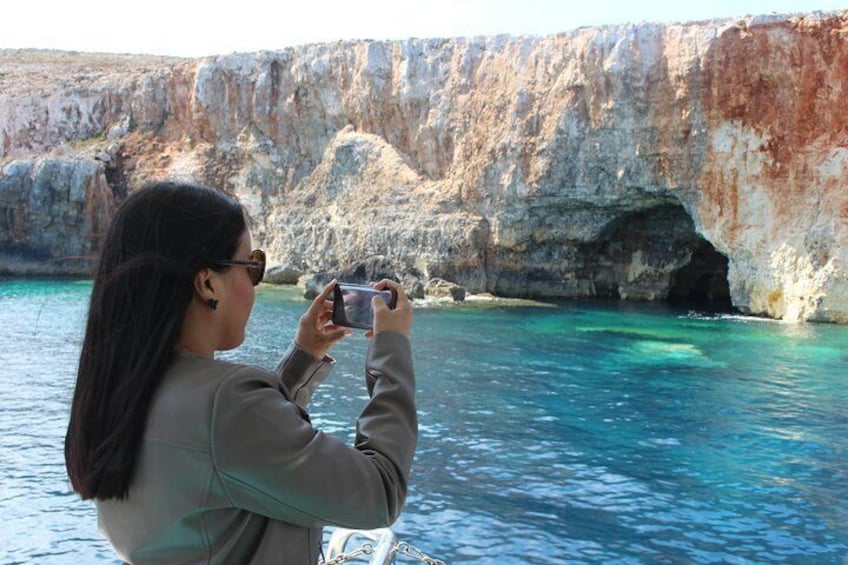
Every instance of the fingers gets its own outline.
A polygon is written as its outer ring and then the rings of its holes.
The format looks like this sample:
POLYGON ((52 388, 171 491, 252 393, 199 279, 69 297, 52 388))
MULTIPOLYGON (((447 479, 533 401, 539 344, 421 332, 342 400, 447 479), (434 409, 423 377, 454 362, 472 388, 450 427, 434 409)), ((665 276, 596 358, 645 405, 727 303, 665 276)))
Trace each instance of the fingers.
POLYGON ((314 299, 307 312, 312 318, 317 318, 322 310, 326 308, 326 302, 330 302, 329 297, 337 283, 337 279, 334 279, 327 284, 319 295, 314 299))
POLYGON ((339 340, 352 334, 352 330, 345 327, 332 325, 324 326, 324 334, 323 336, 325 340, 330 343, 333 343, 339 340))
POLYGON ((394 291, 397 297, 396 305, 408 304, 408 299, 400 283, 397 282, 390 279, 383 279, 371 286, 377 290, 388 290, 390 289, 394 291))
POLYGON ((332 308, 325 308, 318 310, 317 315, 311 308, 302 315, 300 319, 300 325, 307 327, 321 328, 331 320, 333 315, 332 308))
POLYGON ((329 322, 332 318, 332 311, 326 309, 320 312, 316 321, 316 326, 319 327, 323 326, 329 322))
POLYGON ((329 300, 325 300, 323 304, 323 306, 319 311, 322 313, 328 313, 326 312, 332 313, 333 307, 333 302, 329 300))
POLYGON ((378 290, 385 290, 389 288, 394 288, 399 291, 401 288, 400 284, 390 279, 383 279, 378 282, 372 284, 372 287, 378 290))
POLYGON ((373 331, 366 333, 366 337, 371 337, 385 331, 393 331, 408 336, 412 326, 412 305, 399 283, 388 279, 384 279, 372 285, 375 290, 391 290, 395 297, 395 308, 390 311, 385 301, 381 296, 375 296, 372 300, 373 319, 374 323, 373 331))

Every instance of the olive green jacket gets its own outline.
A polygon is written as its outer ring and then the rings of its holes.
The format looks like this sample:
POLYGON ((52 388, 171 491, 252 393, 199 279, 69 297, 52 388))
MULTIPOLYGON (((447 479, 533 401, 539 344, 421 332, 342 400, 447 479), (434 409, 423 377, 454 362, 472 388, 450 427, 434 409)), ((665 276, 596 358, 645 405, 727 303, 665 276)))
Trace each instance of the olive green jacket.
POLYGON ((315 359, 292 344, 274 372, 178 353, 157 391, 152 404, 136 470, 127 499, 97 501, 100 528, 124 561, 136 564, 170 563, 243 564, 312 564, 318 561, 323 525, 332 524, 361 530, 390 525, 398 516, 405 501, 409 473, 417 440, 417 420, 414 396, 414 378, 409 339, 399 334, 386 331, 371 338, 366 363, 366 384, 370 397, 359 417, 354 447, 313 428, 304 409, 317 385, 327 377, 333 363, 315 359))

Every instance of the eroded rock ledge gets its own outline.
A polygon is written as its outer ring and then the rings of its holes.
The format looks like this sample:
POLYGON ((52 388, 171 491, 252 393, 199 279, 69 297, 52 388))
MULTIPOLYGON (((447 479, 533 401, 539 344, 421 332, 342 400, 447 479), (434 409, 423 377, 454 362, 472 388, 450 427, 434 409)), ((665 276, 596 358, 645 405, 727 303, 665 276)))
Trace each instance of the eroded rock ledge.
POLYGON ((472 291, 527 297, 612 297, 653 300, 692 296, 731 303, 744 312, 792 320, 848 322, 848 114, 843 110, 848 81, 848 12, 678 24, 585 28, 545 38, 492 38, 339 43, 193 60, 0 50, 0 273, 85 272, 86 262, 59 259, 92 255, 116 202, 147 181, 165 177, 191 178, 236 194, 246 205, 255 242, 268 250, 271 263, 289 275, 339 270, 378 258, 400 279, 453 281, 472 291))

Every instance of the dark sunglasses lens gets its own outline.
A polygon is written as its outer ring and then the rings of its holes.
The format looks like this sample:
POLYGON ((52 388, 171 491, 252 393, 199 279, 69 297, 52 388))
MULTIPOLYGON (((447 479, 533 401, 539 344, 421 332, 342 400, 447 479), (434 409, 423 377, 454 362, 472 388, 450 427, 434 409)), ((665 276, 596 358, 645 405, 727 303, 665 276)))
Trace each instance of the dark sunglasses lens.
POLYGON ((265 267, 265 253, 261 250, 253 250, 250 256, 250 260, 260 262, 262 266, 249 268, 249 272, 252 284, 255 286, 263 279, 265 267))

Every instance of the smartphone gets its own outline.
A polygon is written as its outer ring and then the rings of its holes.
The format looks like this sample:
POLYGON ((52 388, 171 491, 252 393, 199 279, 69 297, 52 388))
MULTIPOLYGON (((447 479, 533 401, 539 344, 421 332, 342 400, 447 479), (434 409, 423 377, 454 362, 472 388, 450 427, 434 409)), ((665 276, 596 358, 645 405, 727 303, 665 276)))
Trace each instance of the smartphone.
POLYGON ((373 329, 373 313, 371 305, 372 298, 377 295, 381 296, 390 309, 395 309, 397 298, 395 290, 377 290, 367 285, 362 285, 346 283, 337 283, 334 288, 333 311, 332 322, 337 325, 368 330, 373 329))

